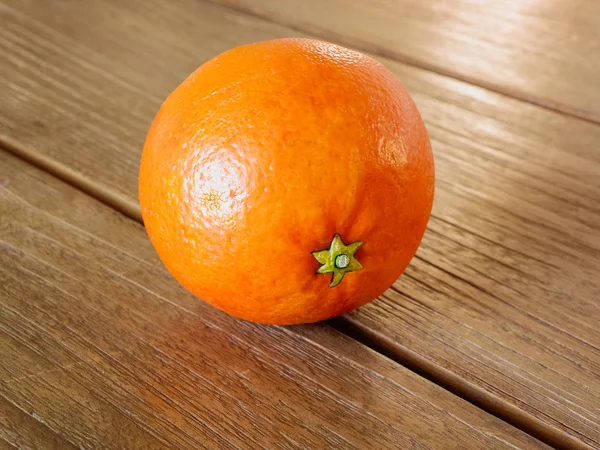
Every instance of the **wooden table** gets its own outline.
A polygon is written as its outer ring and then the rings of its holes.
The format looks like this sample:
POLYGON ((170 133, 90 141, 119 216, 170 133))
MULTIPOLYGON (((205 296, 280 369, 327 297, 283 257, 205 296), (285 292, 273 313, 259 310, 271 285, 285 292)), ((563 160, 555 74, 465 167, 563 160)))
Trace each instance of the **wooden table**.
POLYGON ((33 448, 387 449, 600 448, 600 2, 593 0, 505 1, 323 0, 1 0, 0 15, 0 448, 33 448), (168 276, 144 234, 136 197, 137 170, 144 136, 163 98, 198 65, 235 45, 284 36, 312 36, 356 48, 377 57, 404 82, 415 98, 430 131, 436 160, 437 183, 434 210, 425 239, 406 273, 378 300, 345 317, 310 326, 270 327, 238 321, 196 300, 168 276))

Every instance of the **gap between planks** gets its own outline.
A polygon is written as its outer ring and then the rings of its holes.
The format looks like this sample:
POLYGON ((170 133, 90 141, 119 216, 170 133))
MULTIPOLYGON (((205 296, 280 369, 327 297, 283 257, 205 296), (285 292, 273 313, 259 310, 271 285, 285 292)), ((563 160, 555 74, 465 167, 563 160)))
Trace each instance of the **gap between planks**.
POLYGON ((202 1, 226 10, 234 11, 238 13, 264 21, 284 26, 292 30, 334 43, 339 45, 346 46, 365 53, 381 57, 443 76, 470 84, 507 97, 525 102, 553 112, 572 117, 593 124, 600 124, 600 120, 596 119, 586 112, 576 108, 572 108, 565 105, 502 86, 473 77, 466 76, 440 66, 422 61, 404 54, 356 39, 350 42, 345 37, 333 32, 326 31, 319 29, 305 29, 287 21, 273 19, 242 7, 230 5, 225 5, 214 0, 202 0, 202 1))
POLYGON ((0 136, 0 149, 3 149, 13 154, 23 160, 42 170, 51 174, 70 185, 76 188, 129 218, 143 224, 141 212, 139 205, 97 183, 92 180, 54 160, 40 153, 23 148, 6 136, 0 136))
MULTIPOLYGON (((553 447, 566 450, 588 450, 590 447, 555 428, 549 426, 522 410, 436 365, 411 350, 392 341, 383 335, 364 327, 348 317, 342 316, 325 321, 331 327, 400 365, 417 374, 490 414, 508 423, 516 428, 553 447)), ((0 151, 4 150, 32 165, 52 175, 136 222, 143 223, 139 205, 130 201, 75 171, 35 151, 21 146, 4 136, 0 136, 0 151)))

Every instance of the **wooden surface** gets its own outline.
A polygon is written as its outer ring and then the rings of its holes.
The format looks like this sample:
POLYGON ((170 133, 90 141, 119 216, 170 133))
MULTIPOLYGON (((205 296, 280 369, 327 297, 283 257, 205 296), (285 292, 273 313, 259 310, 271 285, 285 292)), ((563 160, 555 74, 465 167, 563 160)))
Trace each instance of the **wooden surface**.
POLYGON ((170 278, 156 256, 141 225, 115 213, 106 206, 7 153, 1 151, 0 230, 0 338, 3 357, 0 366, 1 418, 0 436, 14 444, 39 448, 40 442, 57 447, 150 448, 169 446, 176 448, 418 448, 541 448, 541 443, 324 325, 285 328, 255 325, 232 318, 198 301, 170 278))
MULTIPOLYGON (((554 445, 565 448, 600 447, 600 303, 600 151, 599 125, 387 58, 379 58, 410 88, 431 133, 436 160, 437 182, 433 216, 423 244, 405 275, 379 300, 334 324, 482 407, 554 445)), ((198 0, 136 2, 127 1, 54 2, 11 0, 0 11, 0 140, 6 148, 53 172, 134 218, 139 217, 136 196, 137 167, 145 132, 162 99, 199 64, 230 47, 252 41, 300 34, 280 25, 198 0)), ((575 96, 585 103, 598 94, 591 85, 579 81, 575 96)), ((583 66, 577 53, 572 61, 584 75, 594 60, 587 57, 583 66)), ((549 92, 567 99, 558 86, 565 81, 563 73, 549 92)), ((276 4, 262 0, 255 6, 269 12, 276 4)), ((549 52, 541 58, 540 65, 547 64, 555 55, 549 52)), ((534 36, 540 48, 549 45, 541 35, 534 36)), ((371 33, 383 32, 374 18, 371 33)), ((527 94, 539 98, 540 92, 528 87, 527 94)), ((529 80, 536 73, 524 71, 522 76, 529 80)))
POLYGON ((485 0, 424 1, 420 0, 382 0, 372 1, 350 0, 303 0, 291 1, 269 0, 211 0, 217 3, 230 6, 253 15, 288 25, 294 29, 418 66, 512 96, 600 123, 600 80, 598 74, 600 59, 600 2, 593 0, 512 0, 496 2, 485 0))

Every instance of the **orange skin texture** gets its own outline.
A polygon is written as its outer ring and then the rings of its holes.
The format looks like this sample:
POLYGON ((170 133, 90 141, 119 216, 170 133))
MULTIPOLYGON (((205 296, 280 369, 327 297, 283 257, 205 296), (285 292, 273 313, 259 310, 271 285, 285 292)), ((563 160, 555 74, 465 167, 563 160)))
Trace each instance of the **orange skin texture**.
POLYGON ((363 54, 328 43, 305 39, 281 39, 247 45, 225 52, 200 67, 166 99, 151 126, 144 147, 139 177, 139 198, 146 230, 162 261, 175 278, 198 297, 232 315, 255 322, 281 324, 316 322, 349 312, 380 296, 402 274, 419 246, 431 212, 434 187, 434 165, 428 134, 416 107, 403 84, 381 64, 363 54), (347 273, 339 285, 330 289, 331 274, 315 274, 321 265, 310 252, 327 249, 338 232, 345 243, 364 242, 355 255, 364 270, 347 273))

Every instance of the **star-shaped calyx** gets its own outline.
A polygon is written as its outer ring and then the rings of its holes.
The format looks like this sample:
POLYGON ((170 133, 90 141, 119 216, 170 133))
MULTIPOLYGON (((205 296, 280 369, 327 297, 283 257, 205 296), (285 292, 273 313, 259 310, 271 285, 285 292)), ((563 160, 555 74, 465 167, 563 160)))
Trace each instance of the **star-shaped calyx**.
POLYGON ((354 255, 358 248, 362 246, 363 242, 358 241, 348 245, 345 245, 339 234, 336 234, 333 239, 329 248, 324 250, 312 252, 312 254, 318 262, 323 265, 317 270, 317 274, 323 274, 332 273, 332 279, 329 287, 332 288, 340 284, 344 276, 348 272, 357 271, 363 268, 354 255))

